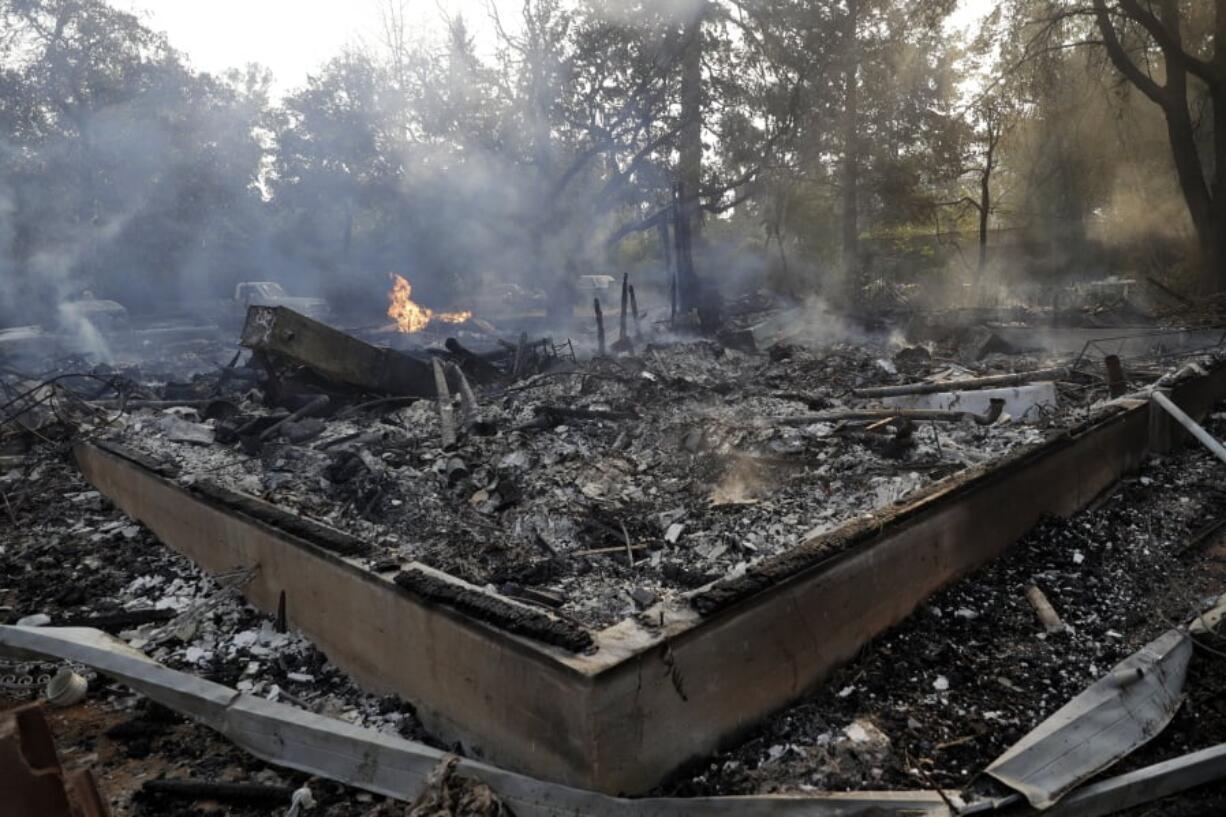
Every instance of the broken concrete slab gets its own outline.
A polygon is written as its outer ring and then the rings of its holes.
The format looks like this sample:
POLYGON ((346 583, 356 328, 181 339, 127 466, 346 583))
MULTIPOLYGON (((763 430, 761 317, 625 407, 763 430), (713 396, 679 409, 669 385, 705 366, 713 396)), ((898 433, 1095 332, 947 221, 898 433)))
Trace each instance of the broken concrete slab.
POLYGON ((1186 631, 1173 628, 1117 665, 1106 675, 1039 725, 988 767, 987 774, 1024 795, 1033 807, 1047 809, 1072 790, 1152 739, 1168 724, 1181 703, 1184 680, 1193 645, 1186 631))
POLYGON ((434 395, 434 379, 430 364, 391 349, 373 346, 349 335, 284 307, 251 306, 248 312, 240 343, 245 347, 297 363, 332 381, 375 393, 395 395, 430 396, 434 395))

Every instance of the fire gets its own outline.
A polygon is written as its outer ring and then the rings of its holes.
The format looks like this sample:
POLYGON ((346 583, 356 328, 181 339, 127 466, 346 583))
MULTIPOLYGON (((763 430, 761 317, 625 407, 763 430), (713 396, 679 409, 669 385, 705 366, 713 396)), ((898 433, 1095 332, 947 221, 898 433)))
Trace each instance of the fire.
POLYGON ((412 287, 408 280, 398 274, 390 273, 394 285, 389 293, 389 306, 387 315, 395 321, 400 332, 413 333, 423 330, 433 319, 446 323, 462 323, 470 319, 473 314, 469 311, 447 312, 436 312, 430 308, 419 305, 411 299, 412 287))

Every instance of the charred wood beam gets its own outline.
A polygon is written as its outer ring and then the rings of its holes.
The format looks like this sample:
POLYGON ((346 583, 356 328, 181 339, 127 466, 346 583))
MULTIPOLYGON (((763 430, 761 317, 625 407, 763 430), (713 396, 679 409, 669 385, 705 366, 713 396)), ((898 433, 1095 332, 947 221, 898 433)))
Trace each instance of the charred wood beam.
POLYGON ((497 379, 503 375, 503 371, 484 357, 466 348, 456 338, 450 337, 445 340, 444 345, 448 352, 458 360, 459 365, 479 382, 488 382, 497 379))
POLYGON ((599 298, 594 298, 593 303, 596 323, 598 343, 599 356, 602 357, 606 356, 606 342, 603 315, 599 298))
POLYGON ((635 335, 635 339, 641 339, 641 330, 640 317, 634 285, 629 285, 628 287, 630 304, 634 323, 635 335))
POLYGON ((462 369, 457 364, 450 364, 451 370, 455 376, 458 383, 461 400, 461 417, 466 426, 473 424, 479 420, 479 411, 477 398, 462 369))
POLYGON ((440 425, 440 435, 442 447, 446 449, 453 448, 457 442, 456 428, 451 395, 441 361, 436 358, 432 361, 440 425))
POLYGON ((284 307, 251 306, 248 311, 240 343, 246 348, 280 357, 305 367, 326 380, 380 394, 426 396, 433 394, 430 367, 427 363, 391 349, 372 346, 349 335, 284 307))
POLYGON ((1122 397, 1127 392, 1127 382, 1120 359, 1118 355, 1107 355, 1104 360, 1108 383, 1109 395, 1113 398, 1122 397))
POLYGON ((628 273, 623 273, 620 307, 619 324, 619 343, 625 343, 627 340, 627 319, 629 296, 628 292, 629 288, 628 273))
POLYGON ((328 395, 318 395, 302 407, 271 425, 259 434, 260 441, 268 440, 280 431, 283 426, 296 421, 304 417, 318 414, 324 412, 330 404, 330 399, 328 395))
POLYGON ((519 340, 515 347, 514 358, 511 374, 512 378, 515 379, 522 375, 525 363, 525 356, 528 350, 528 336, 526 331, 521 333, 519 340))
POLYGON ((127 610, 111 613, 77 616, 66 616, 61 620, 56 620, 56 626, 69 627, 89 627, 99 629, 109 633, 117 633, 122 630, 129 629, 153 623, 165 623, 175 618, 179 611, 172 609, 145 609, 141 610, 127 610))
POLYGON ((633 354, 634 350, 633 344, 628 335, 627 325, 629 309, 630 289, 628 278, 628 273, 623 273, 619 320, 619 334, 618 339, 613 345, 614 351, 633 354))
POLYGON ((774 392, 770 396, 777 399, 804 403, 810 409, 814 411, 820 411, 830 408, 831 404, 831 400, 825 396, 798 392, 785 392, 774 392))
POLYGON ((919 395, 1019 385, 1041 380, 1060 380, 1070 378, 1071 370, 1065 366, 1024 372, 940 382, 928 382, 858 389, 852 391, 853 396, 861 398, 875 398, 908 395, 919 395))
POLYGON ((158 410, 175 407, 198 408, 204 408, 216 401, 216 398, 202 399, 156 400, 137 399, 125 400, 121 398, 117 399, 94 400, 86 401, 86 405, 95 408, 115 410, 120 409, 134 410, 143 409, 158 410))
POLYGON ((767 424, 774 426, 804 426, 816 423, 830 423, 842 421, 872 421, 896 418, 917 421, 933 421, 956 422, 969 418, 979 425, 991 425, 1001 416, 1005 402, 1002 398, 991 398, 989 411, 982 415, 971 412, 963 411, 916 409, 861 409, 826 411, 812 414, 781 418, 769 418, 767 424))
POLYGON ((237 783, 181 779, 147 780, 142 788, 144 792, 170 798, 192 800, 203 800, 264 806, 282 806, 289 803, 294 791, 291 787, 253 783, 237 783))

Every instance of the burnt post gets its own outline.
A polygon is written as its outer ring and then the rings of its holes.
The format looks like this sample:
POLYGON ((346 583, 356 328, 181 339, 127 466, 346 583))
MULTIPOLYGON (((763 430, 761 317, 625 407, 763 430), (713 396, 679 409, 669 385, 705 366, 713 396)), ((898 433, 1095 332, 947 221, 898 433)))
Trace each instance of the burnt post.
POLYGON ((432 361, 433 372, 437 397, 441 443, 443 449, 448 450, 453 449, 457 443, 457 436, 451 394, 440 358, 434 357, 432 361))
POLYGON ((1127 390, 1127 384, 1120 359, 1118 355, 1111 354, 1106 356, 1104 360, 1110 397, 1115 398, 1123 396, 1127 390))
POLYGON ((619 334, 618 343, 624 345, 627 340, 627 329, 628 297, 628 273, 623 273, 623 278, 621 292, 620 312, 619 321, 619 334))
POLYGON ((635 291, 633 284, 628 287, 631 310, 634 322, 635 334, 636 339, 641 339, 641 330, 640 319, 635 291))
POLYGON ((603 317, 601 306, 599 298, 594 298, 593 301, 595 317, 596 321, 599 356, 603 358, 606 354, 606 344, 603 317))
POLYGON ((675 271, 673 261, 673 248, 667 213, 663 213, 657 222, 657 230, 661 244, 665 275, 668 282, 671 303, 670 322, 675 319, 676 309, 675 271))

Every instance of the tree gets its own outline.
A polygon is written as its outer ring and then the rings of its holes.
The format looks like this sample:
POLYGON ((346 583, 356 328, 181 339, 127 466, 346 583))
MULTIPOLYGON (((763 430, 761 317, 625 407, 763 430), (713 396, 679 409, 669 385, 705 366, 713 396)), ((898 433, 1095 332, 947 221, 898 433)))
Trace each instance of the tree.
POLYGON ((1109 59, 1124 79, 1161 108, 1166 121, 1171 153, 1180 187, 1197 234, 1201 258, 1200 288, 1206 293, 1226 290, 1226 0, 1214 0, 1214 25, 1197 38, 1186 38, 1189 17, 1197 4, 1163 0, 1151 4, 1133 0, 1094 0, 1092 12, 1109 59), (1212 148, 1202 153, 1189 103, 1189 94, 1194 81, 1205 84, 1211 101, 1213 138, 1212 148), (1160 61, 1161 79, 1155 77, 1148 63, 1150 57, 1160 61))
POLYGON ((262 153, 256 130, 266 104, 267 78, 258 71, 221 78, 192 72, 162 37, 143 26, 137 18, 97 0, 0 0, 0 119, 5 121, 6 144, 0 147, 5 201, 0 251, 6 286, 0 289, 0 309, 8 300, 23 317, 47 318, 60 300, 86 289, 125 301, 131 308, 154 308, 213 283, 203 274, 218 268, 235 269, 261 229, 259 196, 256 186, 262 153))

